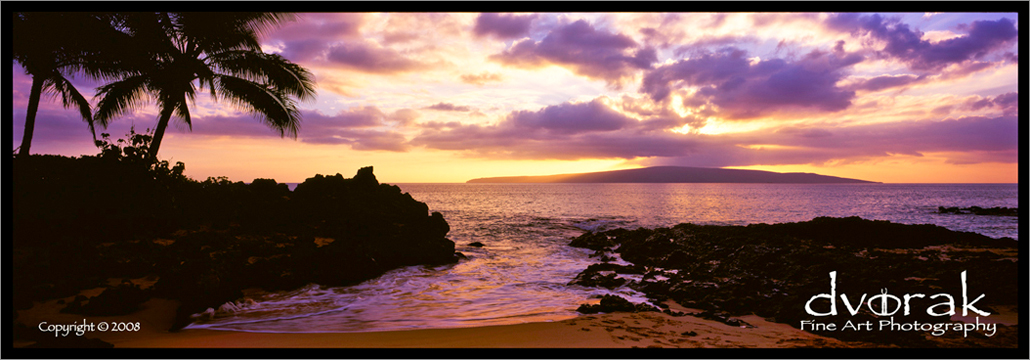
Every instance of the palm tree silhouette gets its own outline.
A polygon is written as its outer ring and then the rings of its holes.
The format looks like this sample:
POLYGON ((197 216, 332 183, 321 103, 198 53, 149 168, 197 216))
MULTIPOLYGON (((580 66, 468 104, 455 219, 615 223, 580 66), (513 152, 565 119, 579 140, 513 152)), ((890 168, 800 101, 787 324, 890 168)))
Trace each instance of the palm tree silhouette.
POLYGON ((151 97, 159 106, 159 119, 150 148, 150 160, 155 161, 166 128, 173 115, 193 130, 188 105, 193 102, 199 89, 207 88, 214 100, 223 100, 252 113, 283 136, 296 137, 301 117, 294 99, 305 100, 314 98, 314 82, 308 70, 278 55, 261 52, 257 34, 296 17, 292 14, 272 13, 130 13, 125 17, 124 30, 135 39, 125 56, 132 57, 134 70, 118 80, 98 88, 96 95, 100 97, 94 117, 95 121, 107 122, 114 117, 141 108, 151 97))
MULTIPOLYGON (((122 72, 121 61, 108 56, 113 46, 126 40, 127 35, 116 30, 113 26, 113 14, 25 12, 12 14, 12 52, 14 60, 21 64, 27 74, 33 77, 22 140, 18 155, 22 157, 29 154, 34 131, 35 121, 41 95, 47 93, 59 96, 65 108, 75 108, 87 123, 95 141, 96 135, 89 102, 73 85, 67 77, 80 73, 95 80, 116 78, 122 72)), ((102 121, 101 125, 106 127, 107 123, 102 121)))

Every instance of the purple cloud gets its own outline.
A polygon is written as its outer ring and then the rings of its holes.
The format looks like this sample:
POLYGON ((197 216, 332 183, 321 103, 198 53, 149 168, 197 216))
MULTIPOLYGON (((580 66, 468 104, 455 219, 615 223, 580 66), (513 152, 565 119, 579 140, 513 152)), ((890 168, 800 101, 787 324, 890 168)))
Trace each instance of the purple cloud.
MULTIPOLYGON (((89 130, 88 125, 76 111, 68 110, 59 107, 48 106, 44 107, 42 101, 37 112, 34 126, 32 150, 37 150, 37 144, 51 141, 60 142, 76 140, 87 140, 92 141, 92 134, 89 130)), ((12 134, 14 141, 13 146, 19 146, 23 135, 26 115, 26 108, 14 108, 12 134)), ((112 131, 97 127, 97 138, 102 133, 112 131)), ((123 134, 112 133, 118 137, 123 134)))
POLYGON ((295 62, 309 62, 325 55, 329 45, 341 39, 354 38, 359 37, 363 14, 339 14, 321 13, 319 14, 302 14, 302 20, 285 23, 280 27, 263 37, 265 41, 274 43, 279 42, 283 46, 281 55, 295 62))
POLYGON ((805 138, 817 138, 828 137, 833 136, 833 133, 827 130, 819 128, 801 128, 791 126, 787 127, 781 128, 774 131, 775 134, 788 134, 796 137, 805 138))
POLYGON ((1004 115, 1016 115, 1018 112, 1019 100, 1018 93, 1014 92, 1010 92, 996 96, 992 101, 995 106, 1003 110, 1004 115))
POLYGON ((680 57, 685 54, 692 55, 702 55, 709 52, 713 48, 724 48, 732 45, 744 43, 757 43, 758 39, 753 36, 738 36, 732 35, 714 36, 707 35, 689 44, 680 46, 675 49, 673 53, 674 57, 680 57))
POLYGON ((481 13, 476 19, 473 31, 475 35, 480 37, 491 36, 501 39, 506 39, 519 38, 528 35, 532 21, 538 17, 538 14, 522 15, 508 15, 492 13, 481 13))
POLYGON ((1001 94, 993 98, 983 98, 976 100, 969 101, 965 104, 965 108, 970 110, 977 111, 987 108, 995 108, 1002 111, 1003 115, 1016 115, 1018 112, 1018 93, 1014 92, 1001 94))
POLYGON ((304 39, 286 42, 280 55, 281 55, 296 62, 310 62, 324 55, 327 50, 326 41, 321 39, 304 39))
POLYGON ((1003 57, 1005 61, 1013 64, 1017 64, 1019 63, 1017 54, 1010 52, 1006 52, 1003 56, 1003 57))
POLYGON ((790 140, 790 144, 823 149, 867 149, 880 152, 913 154, 925 152, 956 151, 1005 151, 1018 147, 1018 135, 1016 131, 1016 118, 1012 116, 990 117, 965 117, 940 121, 924 121, 881 124, 836 128, 833 136, 811 138, 773 139, 787 145, 786 140, 790 140))
POLYGON ((568 135, 618 131, 625 130, 635 125, 637 121, 613 110, 598 99, 585 103, 565 103, 546 107, 537 111, 514 111, 497 125, 487 126, 432 122, 423 125, 424 133, 419 137, 422 144, 443 143, 468 140, 477 141, 473 139, 463 139, 464 134, 477 133, 484 135, 484 139, 489 138, 488 143, 497 144, 511 143, 511 141, 521 139, 530 139, 538 141, 546 141, 552 139, 560 139, 568 135))
POLYGON ((567 103, 546 107, 539 111, 517 111, 512 113, 506 118, 506 122, 517 128, 534 129, 545 129, 552 132, 564 134, 597 131, 609 131, 621 129, 636 121, 611 109, 599 100, 596 99, 588 103, 571 104, 567 103))
MULTIPOLYGON (((307 143, 333 145, 347 145, 356 150, 379 150, 403 152, 409 149, 404 135, 394 131, 374 129, 374 127, 384 125, 386 120, 395 121, 403 124, 406 121, 411 122, 418 115, 411 110, 403 109, 388 115, 372 105, 343 110, 334 115, 326 115, 316 111, 303 111, 301 128, 298 134, 299 140, 307 143)), ((194 134, 201 135, 221 136, 278 137, 275 133, 259 122, 247 116, 226 117, 221 115, 194 119, 194 134)))
POLYGON ((414 145, 443 150, 462 151, 481 157, 523 159, 550 159, 571 160, 597 158, 618 158, 631 159, 638 156, 675 156, 698 146, 698 141, 694 138, 663 132, 638 133, 634 132, 594 132, 570 134, 559 134, 548 132, 529 134, 521 134, 513 129, 495 126, 459 125, 425 130, 410 143, 414 145))
POLYGON ((351 42, 336 45, 328 49, 326 57, 329 62, 349 68, 366 72, 382 74, 412 71, 424 68, 425 64, 407 58, 398 52, 388 48, 382 48, 370 43, 351 42))
POLYGON ((430 106, 424 107, 424 109, 428 109, 442 111, 448 111, 467 112, 472 110, 469 106, 457 106, 453 104, 441 102, 430 106))
POLYGON ((363 129, 361 130, 344 130, 329 134, 319 134, 315 136, 302 138, 302 141, 315 144, 338 145, 349 145, 353 150, 368 151, 375 151, 379 150, 383 151, 406 152, 410 147, 403 135, 392 131, 370 130, 363 129))
POLYGON ((1018 138, 1016 130, 1017 118, 1012 115, 993 118, 981 117, 966 117, 941 121, 929 121, 867 125, 839 128, 835 128, 832 133, 823 129, 807 129, 785 128, 766 135, 749 134, 741 135, 723 135, 704 137, 704 142, 693 151, 674 156, 645 159, 638 162, 642 165, 649 166, 669 165, 717 167, 730 166, 814 164, 819 165, 832 161, 836 163, 856 162, 872 158, 900 154, 919 156, 929 152, 948 152, 946 163, 967 164, 990 162, 1014 163, 1018 161, 1018 138), (781 145, 786 147, 761 147, 761 145, 781 145))
MULTIPOLYGON (((897 154, 920 156, 927 152, 944 152, 952 154, 951 163, 1014 162, 1018 151, 1017 117, 1013 115, 994 117, 965 117, 940 121, 915 121, 827 128, 790 126, 761 132, 709 135, 693 133, 683 134, 665 131, 671 127, 697 120, 690 118, 674 118, 659 112, 639 122, 609 108, 599 99, 587 103, 554 105, 535 111, 515 111, 498 124, 489 126, 434 122, 422 124, 422 132, 409 144, 440 150, 462 151, 471 156, 490 158, 534 159, 560 159, 564 160, 618 158, 629 160, 642 157, 653 158, 644 161, 647 165, 732 166, 803 164, 823 164, 828 162, 854 161, 897 154)), ((1000 108, 1018 103, 1015 92, 988 99, 991 105, 1000 108)))
POLYGON ((675 45, 682 39, 685 34, 678 22, 683 21, 681 14, 672 13, 658 14, 659 22, 648 24, 654 27, 645 27, 638 30, 644 37, 644 41, 647 45, 665 49, 675 45))
POLYGON ((793 63, 780 59, 753 61, 746 57, 746 51, 729 48, 716 53, 712 53, 662 66, 645 75, 640 91, 649 95, 655 102, 667 98, 676 88, 691 86, 699 88, 692 98, 684 100, 686 104, 695 107, 706 103, 715 105, 722 109, 722 115, 729 119, 743 119, 755 117, 781 110, 790 110, 800 108, 828 112, 843 110, 848 107, 856 92, 837 87, 836 83, 844 77, 844 69, 863 60, 860 55, 814 51, 793 63))
POLYGON ((683 120, 676 121, 663 114, 643 121, 632 119, 610 108, 599 99, 584 103, 565 103, 546 107, 537 111, 516 111, 511 113, 500 123, 488 126, 433 122, 424 124, 422 133, 412 140, 411 144, 435 149, 465 151, 487 157, 534 159, 629 158, 640 156, 672 156, 696 145, 696 140, 661 130, 670 125, 682 124, 683 120))
POLYGON ((657 54, 654 48, 637 48, 638 44, 628 36, 597 30, 583 19, 570 24, 561 26, 551 31, 541 41, 525 40, 516 43, 508 49, 499 54, 491 55, 490 59, 509 66, 524 67, 533 67, 552 64, 569 68, 576 73, 590 78, 607 80, 609 84, 617 84, 622 78, 630 75, 637 71, 650 68, 652 63, 657 62, 657 54))
MULTIPOLYGON (((302 140, 317 136, 330 136, 338 132, 359 128, 368 128, 383 125, 383 121, 386 116, 382 111, 373 106, 366 106, 347 109, 330 116, 317 111, 302 111, 302 119, 298 136, 302 140)), ((260 122, 248 115, 240 115, 236 116, 216 116, 194 117, 193 134, 201 135, 220 136, 279 137, 279 135, 260 122)))
POLYGON ((386 117, 387 120, 395 122, 401 126, 411 126, 414 122, 420 115, 416 110, 408 109, 400 109, 395 111, 386 117))
POLYGON ((949 39, 934 43, 922 39, 923 33, 917 30, 911 30, 907 24, 901 23, 899 18, 884 18, 878 14, 864 15, 847 13, 833 15, 825 21, 829 28, 858 35, 867 34, 876 39, 886 42, 884 48, 880 50, 881 56, 900 59, 905 62, 914 70, 929 71, 939 70, 949 65, 982 58, 992 52, 1014 43, 1018 35, 1014 22, 1006 17, 995 21, 976 21, 959 29, 968 31, 967 35, 949 39))
POLYGON ((848 87, 851 90, 874 92, 898 87, 902 87, 919 83, 925 81, 927 76, 903 75, 899 75, 895 76, 891 75, 884 75, 865 80, 848 87))

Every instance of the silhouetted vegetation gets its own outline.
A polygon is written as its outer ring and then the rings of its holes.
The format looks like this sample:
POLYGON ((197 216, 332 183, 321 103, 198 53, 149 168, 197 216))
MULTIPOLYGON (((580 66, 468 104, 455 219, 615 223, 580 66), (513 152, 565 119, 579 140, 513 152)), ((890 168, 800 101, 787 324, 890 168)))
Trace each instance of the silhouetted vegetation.
POLYGON ((354 178, 316 175, 292 190, 272 179, 256 179, 249 184, 216 177, 199 182, 184 175, 184 163, 152 162, 147 155, 152 135, 130 132, 127 139, 111 141, 106 134, 96 143, 101 150, 97 156, 68 157, 49 155, 36 155, 15 159, 13 178, 14 228, 15 309, 28 308, 32 302, 73 296, 85 288, 109 287, 94 299, 73 299, 67 311, 96 315, 125 313, 152 296, 181 300, 176 327, 190 323, 190 315, 241 297, 241 289, 287 290, 313 283, 332 286, 354 284, 404 265, 455 263, 454 243, 444 237, 450 229, 442 216, 394 186, 377 182, 371 167, 360 169, 354 178), (149 277, 158 281, 152 287, 138 288, 130 284, 111 287, 108 279, 140 279, 149 277))

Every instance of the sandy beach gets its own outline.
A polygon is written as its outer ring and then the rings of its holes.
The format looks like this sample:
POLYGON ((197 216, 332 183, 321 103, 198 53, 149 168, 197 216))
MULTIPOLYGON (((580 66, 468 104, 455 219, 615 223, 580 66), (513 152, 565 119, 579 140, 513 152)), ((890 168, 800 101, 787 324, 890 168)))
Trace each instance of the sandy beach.
MULTIPOLYGON (((673 316, 658 312, 587 315, 559 321, 467 328, 351 333, 314 333, 296 334, 198 330, 167 331, 173 320, 176 301, 155 298, 145 303, 140 311, 126 316, 86 317, 86 323, 113 322, 140 322, 140 330, 126 332, 98 331, 86 332, 83 337, 99 339, 112 344, 117 348, 658 348, 786 348, 805 347, 828 348, 869 347, 876 345, 840 341, 798 330, 788 325, 769 322, 757 316, 745 316, 740 318, 755 326, 747 328, 736 327, 691 316, 673 316)), ((18 322, 38 331, 39 323, 62 324, 83 323, 84 316, 58 312, 58 300, 52 300, 19 312, 18 322)), ((14 348, 32 345, 32 341, 16 341, 14 348)), ((671 305, 674 310, 688 312, 693 310, 671 305)))

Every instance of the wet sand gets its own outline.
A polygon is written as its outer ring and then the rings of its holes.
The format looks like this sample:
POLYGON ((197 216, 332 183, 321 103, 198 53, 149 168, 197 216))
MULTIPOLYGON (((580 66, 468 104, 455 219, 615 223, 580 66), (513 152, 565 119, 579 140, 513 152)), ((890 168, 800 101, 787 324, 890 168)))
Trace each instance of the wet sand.
MULTIPOLYGON (((352 333, 308 333, 302 334, 260 333, 208 330, 167 331, 172 322, 177 303, 171 300, 151 299, 136 313, 123 316, 86 317, 79 315, 58 313, 61 306, 55 299, 19 312, 18 321, 36 331, 40 322, 46 321, 51 324, 83 323, 116 322, 140 322, 140 330, 127 332, 97 331, 87 332, 83 337, 99 339, 112 344, 117 348, 635 348, 793 348, 797 347, 822 348, 870 347, 875 345, 844 342, 798 330, 788 325, 769 322, 757 316, 744 316, 740 318, 756 327, 743 328, 690 316, 676 317, 658 312, 587 315, 561 321, 465 328, 352 333)), ((15 342, 14 347, 31 345, 28 341, 15 342)), ((692 311, 673 305, 673 310, 692 311)))

